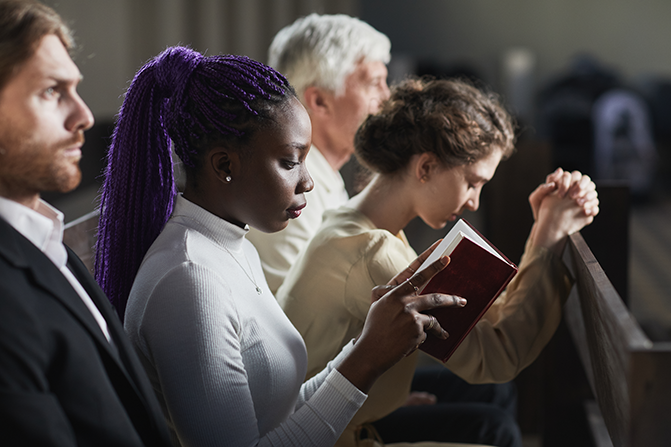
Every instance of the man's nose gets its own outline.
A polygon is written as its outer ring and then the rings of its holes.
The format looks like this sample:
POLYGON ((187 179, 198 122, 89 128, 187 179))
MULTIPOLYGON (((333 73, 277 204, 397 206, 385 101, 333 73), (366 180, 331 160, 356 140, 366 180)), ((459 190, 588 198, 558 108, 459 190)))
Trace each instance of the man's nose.
POLYGON ((72 98, 72 109, 65 124, 68 131, 77 131, 79 130, 84 131, 90 129, 94 123, 94 118, 90 109, 79 95, 75 93, 72 98))

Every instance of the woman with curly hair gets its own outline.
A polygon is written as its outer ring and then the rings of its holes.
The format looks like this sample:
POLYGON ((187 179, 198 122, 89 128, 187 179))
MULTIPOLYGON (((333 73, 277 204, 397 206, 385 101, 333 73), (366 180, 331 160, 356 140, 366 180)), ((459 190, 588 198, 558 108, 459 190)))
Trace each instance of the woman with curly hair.
MULTIPOLYGON (((513 121, 495 97, 459 80, 409 79, 394 87, 390 98, 377 113, 368 117, 357 133, 355 141, 357 158, 376 175, 364 190, 339 209, 326 212, 321 227, 292 269, 276 294, 281 305, 303 337, 308 351, 308 377, 316 373, 362 328, 371 304, 361 296, 363 291, 390 280, 400 268, 416 257, 402 230, 416 216, 436 230, 457 219, 464 210, 477 210, 481 188, 492 178, 500 161, 514 152, 513 121)), ((557 170, 529 198, 535 220, 517 276, 444 366, 470 383, 508 382, 535 359, 552 336, 560 320, 562 305, 570 292, 571 278, 560 257, 568 235, 590 223, 599 210, 595 185, 585 175, 557 170)), ((482 427, 466 411, 448 412, 448 402, 404 408, 385 418, 404 404, 409 394, 418 355, 412 354, 385 373, 370 391, 369 398, 348 427, 338 445, 353 446, 363 426, 372 432, 372 423, 384 442, 415 441, 477 442, 508 446, 521 444, 519 429, 505 438, 482 427)))

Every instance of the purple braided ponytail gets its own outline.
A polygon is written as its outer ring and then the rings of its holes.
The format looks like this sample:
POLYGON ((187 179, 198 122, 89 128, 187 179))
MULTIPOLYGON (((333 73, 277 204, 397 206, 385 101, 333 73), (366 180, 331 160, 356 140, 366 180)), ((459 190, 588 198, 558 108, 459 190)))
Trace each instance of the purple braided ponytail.
POLYGON ((283 76, 271 68, 245 57, 231 55, 206 57, 186 47, 171 47, 141 67, 130 85, 119 113, 108 156, 108 161, 101 193, 100 215, 96 248, 95 276, 122 319, 131 287, 143 258, 171 215, 176 191, 173 174, 170 144, 171 139, 176 152, 189 171, 194 172, 201 154, 217 141, 248 138, 262 120, 269 117, 272 109, 296 94, 283 76))

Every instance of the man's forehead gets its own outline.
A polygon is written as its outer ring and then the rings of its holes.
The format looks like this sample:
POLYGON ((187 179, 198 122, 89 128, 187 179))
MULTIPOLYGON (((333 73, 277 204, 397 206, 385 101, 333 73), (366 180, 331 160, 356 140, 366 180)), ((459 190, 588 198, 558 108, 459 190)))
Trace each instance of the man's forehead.
POLYGON ((18 75, 31 77, 35 79, 41 79, 46 78, 64 82, 76 82, 81 79, 81 75, 77 67, 72 60, 60 39, 55 34, 50 34, 43 37, 39 43, 34 54, 27 60, 19 70, 18 75))
POLYGON ((368 60, 364 59, 357 64, 357 68, 354 72, 359 72, 362 76, 369 77, 373 77, 382 75, 386 75, 387 71, 386 65, 384 62, 377 60, 368 60))
POLYGON ((376 78, 386 78, 387 74, 387 69, 385 64, 381 61, 377 61, 361 60, 357 65, 354 71, 347 76, 346 83, 353 83, 368 82, 376 78))

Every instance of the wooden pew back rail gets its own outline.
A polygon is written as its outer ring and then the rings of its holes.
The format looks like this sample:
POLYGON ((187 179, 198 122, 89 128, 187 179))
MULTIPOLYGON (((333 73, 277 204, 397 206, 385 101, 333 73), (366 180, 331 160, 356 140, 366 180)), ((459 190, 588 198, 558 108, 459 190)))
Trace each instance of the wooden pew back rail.
MULTIPOLYGON (((576 284, 565 306, 565 316, 568 327, 577 349, 610 439, 601 439, 595 431, 595 445, 612 445, 616 447, 638 447, 671 446, 671 343, 654 343, 649 340, 622 301, 581 235, 577 233, 571 236, 564 258, 576 280, 576 284)), ((593 410, 595 406, 587 406, 593 410)))

